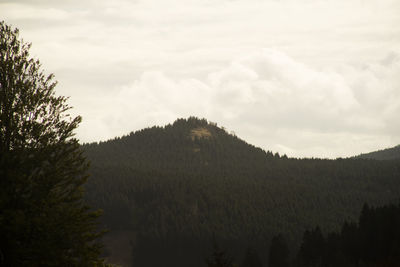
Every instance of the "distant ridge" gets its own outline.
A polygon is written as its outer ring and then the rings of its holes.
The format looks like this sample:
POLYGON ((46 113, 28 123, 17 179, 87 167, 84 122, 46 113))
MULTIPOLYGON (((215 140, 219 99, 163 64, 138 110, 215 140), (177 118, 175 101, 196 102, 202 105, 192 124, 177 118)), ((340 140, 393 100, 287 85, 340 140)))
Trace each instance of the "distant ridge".
POLYGON ((390 148, 385 149, 372 152, 363 154, 361 154, 355 158, 371 159, 380 160, 395 160, 400 159, 400 145, 397 145, 396 147, 390 148))

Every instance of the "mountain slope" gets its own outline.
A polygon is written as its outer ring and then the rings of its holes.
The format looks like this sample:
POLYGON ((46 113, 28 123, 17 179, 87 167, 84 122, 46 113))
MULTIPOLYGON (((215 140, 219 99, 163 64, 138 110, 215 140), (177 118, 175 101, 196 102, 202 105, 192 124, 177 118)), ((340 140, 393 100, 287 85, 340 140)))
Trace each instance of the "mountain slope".
POLYGON ((395 160, 400 159, 400 145, 399 145, 392 148, 385 149, 368 153, 362 154, 357 157, 367 159, 386 160, 395 160))
POLYGON ((216 239, 240 260, 242 251, 249 245, 258 248, 265 263, 267 250, 271 236, 280 232, 285 235, 291 246, 297 245, 304 230, 319 225, 326 231, 337 230, 344 220, 356 218, 364 202, 372 204, 385 204, 400 197, 400 167, 398 162, 357 159, 326 160, 314 159, 290 159, 261 150, 226 132, 215 124, 194 118, 176 120, 172 125, 145 129, 120 138, 97 144, 84 145, 85 152, 92 162, 91 171, 92 176, 87 185, 87 200, 91 205, 104 209, 103 223, 113 232, 129 231, 131 248, 125 253, 132 253, 132 262, 138 266, 203 266, 212 239, 216 239))

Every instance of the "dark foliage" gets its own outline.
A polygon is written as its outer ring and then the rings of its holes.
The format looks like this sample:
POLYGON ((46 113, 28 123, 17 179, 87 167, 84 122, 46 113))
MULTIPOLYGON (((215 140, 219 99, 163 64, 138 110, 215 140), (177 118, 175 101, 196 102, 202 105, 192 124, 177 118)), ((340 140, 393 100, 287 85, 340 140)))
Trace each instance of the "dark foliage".
POLYGON ((289 267, 289 260, 290 258, 289 249, 283 235, 279 234, 279 235, 273 237, 271 243, 269 252, 269 256, 268 267, 289 267))
POLYGON ((306 267, 313 266, 321 266, 323 262, 324 251, 325 245, 325 241, 323 236, 319 227, 317 227, 313 230, 310 231, 306 230, 303 237, 303 241, 300 248, 298 255, 298 265, 306 267))
POLYGON ((46 76, 41 70, 39 61, 29 58, 29 45, 18 40, 18 31, 0 21, 0 266, 92 266, 103 263, 99 257, 101 244, 96 240, 100 235, 96 230, 96 218, 100 215, 96 212, 91 212, 83 200, 83 185, 87 179, 88 163, 82 154, 78 140, 73 138, 73 132, 81 120, 80 116, 72 119, 66 112, 69 108, 64 97, 56 96, 54 90, 56 84, 52 75, 46 76))
POLYGON ((256 249, 252 247, 248 247, 246 250, 245 256, 242 264, 241 267, 262 267, 263 265, 258 253, 256 249))
POLYGON ((343 266, 354 267, 359 266, 364 267, 392 267, 399 266, 400 262, 400 205, 394 205, 392 204, 377 208, 370 208, 367 204, 363 207, 358 224, 354 223, 344 223, 340 233, 329 233, 325 239, 318 229, 305 232, 298 256, 296 266, 319 266, 330 267, 343 266))
POLYGON ((226 252, 221 249, 215 240, 214 241, 213 247, 214 249, 212 255, 208 258, 206 260, 207 267, 234 267, 233 260, 228 256, 226 252))
POLYGON ((91 170, 92 178, 86 186, 88 203, 104 210, 103 222, 110 230, 117 229, 127 229, 135 233, 133 253, 135 264, 141 266, 162 266, 202 266, 204 253, 208 250, 210 241, 214 232, 218 240, 223 240, 223 247, 229 249, 235 257, 235 262, 242 262, 244 250, 249 243, 254 243, 257 251, 264 251, 259 257, 266 266, 268 255, 269 243, 275 233, 284 233, 287 240, 288 247, 292 250, 300 244, 303 231, 319 224, 324 231, 339 231, 344 220, 355 220, 364 202, 375 204, 389 203, 400 197, 400 161, 386 161, 355 159, 324 160, 320 159, 295 159, 259 149, 205 120, 193 118, 180 119, 164 127, 154 127, 135 132, 123 137, 105 142, 84 145, 87 156, 92 160, 91 170), (149 257, 143 255, 159 255, 151 258, 153 264, 146 265, 149 257))
POLYGON ((386 160, 396 160, 400 159, 400 145, 397 146, 392 148, 390 148, 381 150, 369 153, 362 154, 357 157, 367 159, 386 160))

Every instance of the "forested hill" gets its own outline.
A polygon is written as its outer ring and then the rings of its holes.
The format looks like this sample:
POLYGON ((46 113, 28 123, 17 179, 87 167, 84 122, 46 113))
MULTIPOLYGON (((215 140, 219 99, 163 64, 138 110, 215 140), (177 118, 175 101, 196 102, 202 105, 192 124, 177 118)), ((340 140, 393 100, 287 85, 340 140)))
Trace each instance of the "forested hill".
POLYGON ((361 158, 369 159, 384 160, 395 160, 400 159, 400 145, 399 145, 392 148, 385 149, 373 152, 362 154, 357 157, 361 158))
POLYGON ((337 231, 345 220, 357 218, 364 202, 374 205, 390 203, 400 198, 400 166, 398 161, 384 161, 357 159, 322 160, 318 159, 293 159, 256 148, 204 119, 190 118, 178 120, 164 127, 154 127, 135 132, 123 137, 105 142, 84 145, 85 153, 91 161, 91 177, 86 187, 88 203, 104 210, 103 222, 110 230, 106 244, 113 262, 129 264, 133 263, 137 266, 204 266, 213 239, 217 239, 224 248, 233 255, 236 262, 241 262, 246 247, 250 246, 256 249, 265 264, 269 244, 272 236, 282 232, 292 248, 298 245, 304 230, 320 225, 323 231, 337 231))
POLYGON ((163 173, 168 172, 181 172, 195 174, 200 172, 213 173, 235 172, 245 173, 259 171, 260 166, 264 169, 269 158, 279 158, 278 154, 274 155, 270 152, 266 152, 241 140, 235 136, 227 133, 224 129, 204 119, 189 118, 189 119, 179 119, 172 124, 162 127, 152 127, 128 134, 130 135, 97 144, 92 144, 84 146, 92 162, 96 164, 100 162, 116 165, 120 168, 127 167, 138 170, 149 170, 163 173))

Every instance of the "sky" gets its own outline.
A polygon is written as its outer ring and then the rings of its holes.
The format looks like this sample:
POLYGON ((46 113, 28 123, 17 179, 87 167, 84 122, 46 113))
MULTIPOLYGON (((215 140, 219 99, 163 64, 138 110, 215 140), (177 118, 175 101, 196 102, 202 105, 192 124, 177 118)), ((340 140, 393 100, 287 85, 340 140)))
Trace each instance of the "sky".
POLYGON ((132 0, 68 0, 62 1, 40 0, 0 0, 0 19, 19 29, 22 40, 32 43, 31 56, 39 58, 46 73, 54 73, 58 82, 56 93, 70 97, 68 103, 73 107, 72 114, 83 116, 83 121, 77 131, 77 137, 83 142, 106 140, 148 127, 171 123, 177 119, 195 116, 217 123, 247 142, 268 150, 294 157, 314 157, 331 158, 351 156, 400 144, 400 1, 396 0, 132 0))

